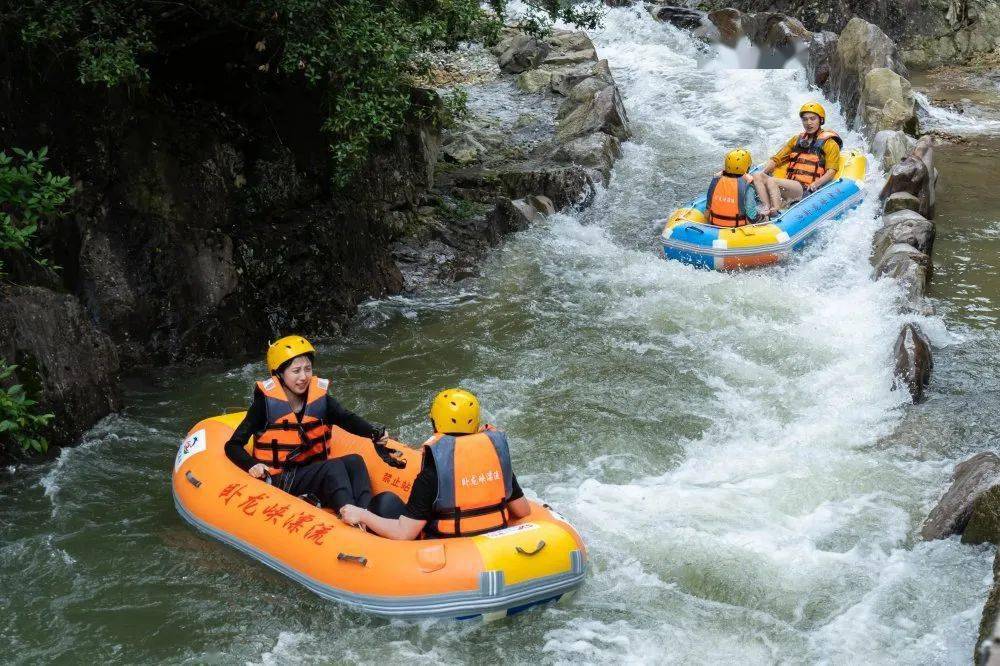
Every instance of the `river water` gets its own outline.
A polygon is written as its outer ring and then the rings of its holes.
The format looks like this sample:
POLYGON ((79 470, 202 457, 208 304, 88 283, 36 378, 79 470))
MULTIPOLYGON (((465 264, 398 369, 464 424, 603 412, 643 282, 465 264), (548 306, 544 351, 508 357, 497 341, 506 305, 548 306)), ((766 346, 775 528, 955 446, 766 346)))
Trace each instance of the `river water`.
MULTIPOLYGON (((943 200, 937 262, 950 267, 952 255, 970 256, 968 272, 940 268, 939 315, 922 320, 939 349, 930 401, 914 409, 891 385, 890 345, 900 325, 895 285, 869 280, 868 245, 877 223, 872 197, 789 266, 725 276, 663 261, 656 254, 657 218, 702 190, 729 146, 746 145, 758 160, 797 130, 796 108, 813 97, 800 70, 728 70, 683 33, 630 9, 611 10, 595 41, 614 68, 635 132, 607 187, 584 213, 559 215, 512 238, 483 262, 483 277, 364 306, 347 341, 323 348, 318 365, 344 403, 413 442, 425 438, 427 401, 437 389, 460 383, 479 394, 490 419, 510 432, 518 477, 530 494, 546 499, 578 526, 590 546, 590 576, 574 601, 490 624, 395 622, 369 617, 323 601, 255 562, 198 535, 176 516, 168 488, 175 446, 189 426, 202 417, 245 405, 262 365, 178 370, 128 382, 126 411, 105 420, 51 464, 0 471, 0 630, 5 662, 336 663, 570 663, 965 663, 970 657, 990 576, 992 549, 914 538, 955 462, 996 440, 998 337, 992 332, 998 292, 974 270, 971 246, 997 237, 1000 223, 994 218, 951 223, 943 200)), ((833 103, 824 102, 848 144, 861 145, 833 103)), ((876 193, 882 176, 873 173, 868 188, 876 193)))

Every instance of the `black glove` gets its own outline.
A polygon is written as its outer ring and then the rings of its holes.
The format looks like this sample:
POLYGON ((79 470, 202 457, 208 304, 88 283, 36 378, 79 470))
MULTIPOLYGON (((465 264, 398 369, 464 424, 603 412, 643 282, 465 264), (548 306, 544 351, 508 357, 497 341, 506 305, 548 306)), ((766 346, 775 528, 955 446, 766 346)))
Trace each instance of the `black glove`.
POLYGON ((386 435, 386 428, 383 426, 375 429, 371 436, 372 441, 376 452, 382 460, 392 467, 401 469, 406 467, 406 461, 403 459, 402 452, 397 449, 391 448, 379 442, 386 435))

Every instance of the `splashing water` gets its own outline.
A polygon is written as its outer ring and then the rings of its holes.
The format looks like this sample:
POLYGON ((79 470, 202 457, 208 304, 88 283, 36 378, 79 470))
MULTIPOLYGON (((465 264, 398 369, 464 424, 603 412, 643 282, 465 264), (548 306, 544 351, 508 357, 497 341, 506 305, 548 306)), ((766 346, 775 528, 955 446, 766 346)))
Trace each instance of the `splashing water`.
MULTIPOLYGON (((729 276, 695 269, 657 257, 654 221, 704 189, 728 148, 745 145, 759 162, 799 128, 795 110, 819 94, 807 88, 802 70, 736 71, 701 66, 711 56, 687 35, 632 9, 615 9, 594 37, 622 89, 635 135, 593 207, 579 214, 561 214, 511 239, 483 264, 483 277, 412 298, 397 297, 366 305, 349 343, 324 348, 319 369, 334 378, 334 392, 360 413, 391 424, 409 442, 426 436, 426 402, 437 389, 459 383, 478 393, 490 419, 508 429, 522 486, 553 504, 579 527, 590 547, 591 575, 573 602, 487 625, 388 622, 328 604, 254 562, 191 532, 172 511, 167 478, 177 441, 194 420, 246 402, 257 365, 200 377, 168 376, 130 389, 130 409, 91 432, 92 445, 66 451, 48 470, 26 470, 2 489, 0 570, 20 583, 3 585, 1 630, 16 660, 96 659, 274 663, 303 662, 522 663, 960 663, 969 658, 989 575, 990 553, 950 541, 920 543, 913 537, 961 447, 922 456, 894 435, 905 416, 903 392, 891 392, 889 345, 899 327, 896 286, 869 280, 875 201, 868 200, 789 265, 729 276)), ((847 145, 864 145, 831 102, 822 100, 847 145)), ((940 345, 952 342, 939 320, 928 319, 927 327, 940 345)))

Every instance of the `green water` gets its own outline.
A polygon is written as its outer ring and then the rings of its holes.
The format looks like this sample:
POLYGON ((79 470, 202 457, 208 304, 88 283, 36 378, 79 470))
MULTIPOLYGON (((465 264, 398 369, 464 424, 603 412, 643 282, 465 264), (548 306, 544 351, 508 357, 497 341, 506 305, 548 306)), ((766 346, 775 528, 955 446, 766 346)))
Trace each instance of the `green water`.
MULTIPOLYGON (((891 391, 891 342, 900 326, 895 286, 869 280, 868 247, 878 222, 870 199, 787 267, 723 276, 664 261, 657 256, 655 220, 702 189, 724 148, 738 141, 760 157, 796 130, 795 109, 812 96, 800 71, 713 71, 713 60, 684 34, 626 9, 612 11, 595 40, 615 69, 636 134, 591 210, 558 216, 512 238, 483 262, 483 277, 363 306, 347 341, 322 348, 318 368, 344 403, 412 443, 425 439, 427 401, 439 388, 460 384, 478 393, 490 419, 509 431, 517 474, 529 494, 549 501, 578 527, 590 547, 590 575, 574 601, 485 625, 437 621, 409 623, 369 617, 320 599, 267 568, 193 531, 176 515, 168 489, 173 457, 185 430, 202 417, 246 405, 262 364, 175 369, 128 381, 126 410, 105 420, 51 464, 0 471, 0 629, 8 662, 329 663, 965 663, 969 658, 990 575, 991 549, 964 547, 955 540, 921 544, 914 537, 956 461, 995 442, 997 340, 989 320, 998 297, 988 269, 958 272, 960 254, 991 261, 987 231, 997 220, 971 206, 947 212, 951 195, 942 197, 935 292, 939 315, 923 322, 939 348, 930 401, 911 409, 903 393, 891 391), (729 103, 737 90, 754 92, 735 112, 729 103), (964 315, 973 296, 989 299, 974 315, 964 315)), ((497 106, 531 103, 509 90, 497 90, 497 106)), ((832 125, 857 146, 833 103, 832 125)))

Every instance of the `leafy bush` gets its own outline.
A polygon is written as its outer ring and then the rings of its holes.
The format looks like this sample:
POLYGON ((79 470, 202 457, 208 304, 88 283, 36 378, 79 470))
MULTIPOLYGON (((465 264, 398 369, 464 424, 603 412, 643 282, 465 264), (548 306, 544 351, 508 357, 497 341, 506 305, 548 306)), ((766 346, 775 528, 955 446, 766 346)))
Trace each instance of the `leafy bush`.
MULTIPOLYGON (((14 383, 10 388, 0 388, 0 452, 28 454, 35 453, 44 453, 49 446, 42 433, 53 417, 52 413, 39 415, 31 412, 37 402, 27 397, 22 386, 14 383)), ((0 384, 9 381, 17 367, 0 360, 0 384)))
MULTIPOLYGON (((11 156, 0 150, 0 250, 26 253, 31 259, 40 265, 48 265, 47 261, 32 251, 31 240, 42 220, 56 216, 61 206, 74 192, 67 176, 57 176, 44 168, 47 159, 47 148, 43 147, 37 153, 14 148, 11 156)), ((4 266, 0 261, 0 275, 4 266)))
MULTIPOLYGON (((22 41, 30 47, 43 49, 58 57, 74 58, 80 82, 110 86, 143 86, 149 83, 158 58, 209 41, 244 44, 243 50, 225 54, 231 65, 254 63, 259 76, 301 77, 311 86, 321 91, 326 119, 321 128, 329 140, 333 183, 344 186, 366 160, 371 147, 400 128, 411 109, 410 81, 429 67, 421 54, 430 50, 455 47, 459 42, 482 40, 490 45, 498 39, 508 0, 490 0, 491 11, 480 7, 480 0, 179 0, 169 3, 128 0, 22 0, 10 16, 22 41)), ((528 0, 527 26, 542 29, 544 22, 559 19, 593 26, 599 13, 590 5, 581 6, 565 0, 528 0)))

